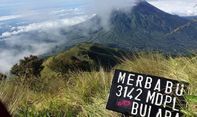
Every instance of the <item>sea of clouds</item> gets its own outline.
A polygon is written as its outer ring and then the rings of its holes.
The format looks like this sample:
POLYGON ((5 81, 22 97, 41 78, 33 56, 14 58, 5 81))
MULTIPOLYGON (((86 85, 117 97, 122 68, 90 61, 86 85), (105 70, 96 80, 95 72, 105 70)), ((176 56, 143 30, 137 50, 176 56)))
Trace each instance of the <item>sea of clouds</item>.
MULTIPOLYGON (((126 11, 129 10, 143 0, 88 0, 84 2, 83 0, 74 0, 76 1, 68 0, 60 0, 56 1, 52 0, 44 0, 40 1, 32 0, 1 0, 0 3, 0 65, 0 72, 6 73, 9 72, 10 68, 15 64, 21 59, 26 56, 33 55, 41 55, 51 51, 51 49, 60 44, 67 41, 67 37, 62 31, 62 30, 71 26, 79 24, 88 20, 92 18, 96 15, 102 18, 101 22, 103 26, 108 27, 110 15, 114 9, 118 10, 122 10, 126 11)), ((173 1, 167 0, 160 0, 160 2, 157 0, 149 0, 151 4, 152 4, 162 9, 168 8, 169 12, 173 14, 173 7, 170 7, 168 3, 173 4, 173 1)), ((188 9, 187 13, 188 15, 197 14, 195 10, 191 10, 191 13, 188 9)), ((176 7, 183 5, 182 2, 180 3, 177 1, 178 6, 176 7)), ((193 1, 195 2, 197 0, 189 0, 190 2, 193 1)))
MULTIPOLYGON (((3 23, 1 25, 0 30, 2 29, 6 29, 5 31, 1 31, 0 38, 0 72, 4 73, 9 71, 11 67, 15 64, 21 59, 26 56, 33 55, 41 55, 51 51, 52 48, 62 43, 67 41, 66 37, 67 36, 62 33, 61 34, 61 29, 64 29, 70 26, 72 26, 83 22, 92 17, 91 15, 86 15, 79 12, 78 9, 62 9, 57 11, 57 10, 52 12, 59 18, 54 18, 55 16, 54 17, 47 20, 37 21, 41 19, 35 19, 35 22, 29 20, 24 18, 31 18, 28 16, 8 16, 0 17, 0 19, 3 23), (25 20, 30 23, 26 23, 23 25, 15 25, 9 24, 11 20, 13 23, 16 19, 20 20, 21 19, 25 20), (71 14, 74 16, 67 16, 71 14), (73 13, 75 12, 76 14, 73 13)), ((38 14, 36 14, 36 17, 38 17, 38 14)), ((30 15, 33 17, 33 14, 30 15)))
MULTIPOLYGON (((107 25, 110 15, 113 9, 119 9, 124 10, 132 7, 137 4, 136 0, 101 0, 97 1, 93 0, 89 0, 85 5, 81 4, 77 6, 72 4, 70 4, 68 8, 61 7, 65 5, 72 2, 68 0, 64 0, 68 2, 64 2, 62 0, 58 1, 62 4, 52 5, 53 1, 49 0, 50 5, 46 6, 38 5, 40 7, 38 8, 35 6, 36 2, 27 2, 23 3, 23 0, 17 0, 20 1, 16 6, 18 6, 17 10, 13 10, 9 15, 4 16, 0 16, 0 33, 0 50, 0 72, 4 73, 9 71, 11 67, 15 64, 21 59, 26 56, 33 55, 41 55, 51 51, 52 48, 66 42, 67 38, 65 34, 62 33, 62 29, 84 22, 93 17, 95 13, 100 17, 101 17, 103 25, 107 25), (21 3, 23 6, 19 7, 21 3), (6 31, 2 31, 3 28, 6 31)), ((45 0, 41 2, 47 5, 47 1, 45 0)), ((7 0, 11 3, 12 3, 12 0, 7 0)), ((8 2, 4 1, 4 5, 8 2)))

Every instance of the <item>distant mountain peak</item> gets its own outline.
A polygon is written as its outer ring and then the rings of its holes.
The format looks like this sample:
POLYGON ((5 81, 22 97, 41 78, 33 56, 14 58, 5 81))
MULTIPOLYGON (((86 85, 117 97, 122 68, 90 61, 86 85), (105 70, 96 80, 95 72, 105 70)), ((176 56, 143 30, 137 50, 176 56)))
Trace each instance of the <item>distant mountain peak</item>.
POLYGON ((144 31, 150 33, 150 31, 164 32, 166 33, 170 32, 176 28, 188 22, 189 21, 185 19, 178 16, 172 15, 162 11, 145 1, 141 2, 132 8, 130 12, 116 11, 113 12, 111 18, 111 22, 112 26, 121 30, 123 30, 127 32, 129 30, 137 31, 140 29, 138 28, 143 28, 144 31))
POLYGON ((197 29, 189 23, 191 20, 181 17, 167 13, 157 8, 145 1, 138 4, 131 9, 130 12, 122 10, 115 10, 113 11, 109 20, 110 24, 107 31, 101 24, 101 18, 97 16, 77 27, 83 27, 79 30, 76 30, 75 34, 71 33, 66 36, 71 38, 69 42, 73 44, 83 42, 91 42, 98 43, 106 45, 112 45, 117 47, 126 49, 130 51, 144 51, 154 50, 161 51, 165 53, 174 53, 172 54, 180 53, 184 53, 191 49, 197 49, 196 45, 197 43, 196 37, 197 29), (88 32, 83 33, 84 28, 88 30, 88 32), (180 33, 180 29, 183 29, 180 33), (87 33, 89 35, 83 35, 87 33), (194 44, 195 42, 195 46, 191 46, 194 44), (82 31, 82 33, 79 32, 82 31))

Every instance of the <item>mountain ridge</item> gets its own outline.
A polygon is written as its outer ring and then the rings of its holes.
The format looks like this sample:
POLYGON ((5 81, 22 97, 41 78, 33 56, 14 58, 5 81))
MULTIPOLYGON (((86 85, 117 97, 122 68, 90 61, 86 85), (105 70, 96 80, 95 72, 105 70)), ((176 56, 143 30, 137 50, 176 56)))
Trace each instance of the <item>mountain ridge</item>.
POLYGON ((126 52, 120 49, 102 45, 101 44, 93 43, 79 43, 81 44, 77 44, 71 47, 66 51, 61 52, 55 55, 48 57, 47 58, 45 62, 42 64, 46 67, 43 69, 50 69, 57 72, 64 73, 70 71, 80 70, 85 71, 91 71, 92 69, 99 70, 101 66, 104 70, 109 70, 116 65, 122 62, 120 61, 131 54, 126 52))

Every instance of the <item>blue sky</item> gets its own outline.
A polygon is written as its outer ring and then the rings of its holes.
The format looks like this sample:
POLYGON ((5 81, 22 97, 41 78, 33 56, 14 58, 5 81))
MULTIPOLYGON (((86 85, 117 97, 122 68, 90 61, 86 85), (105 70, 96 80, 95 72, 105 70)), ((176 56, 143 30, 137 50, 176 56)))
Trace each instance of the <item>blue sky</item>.
POLYGON ((80 1, 82 0, 75 0, 75 2, 74 2, 71 0, 44 0, 40 1, 36 0, 0 0, 0 15, 2 14, 6 15, 18 13, 26 11, 46 9, 59 8, 63 7, 65 8, 76 7, 80 6, 83 2, 80 1))
MULTIPOLYGON (((87 1, 93 1, 97 2, 97 0, 0 0, 0 16, 5 15, 7 15, 19 13, 26 11, 29 11, 37 9, 48 9, 60 7, 68 8, 73 7, 77 7, 83 5, 88 5, 89 2, 87 1)), ((195 4, 196 6, 197 4, 197 0, 146 0, 148 1, 152 4, 165 11, 170 13, 184 16, 185 15, 197 15, 197 6, 195 8, 195 4)), ((110 0, 112 1, 114 0, 110 0)))

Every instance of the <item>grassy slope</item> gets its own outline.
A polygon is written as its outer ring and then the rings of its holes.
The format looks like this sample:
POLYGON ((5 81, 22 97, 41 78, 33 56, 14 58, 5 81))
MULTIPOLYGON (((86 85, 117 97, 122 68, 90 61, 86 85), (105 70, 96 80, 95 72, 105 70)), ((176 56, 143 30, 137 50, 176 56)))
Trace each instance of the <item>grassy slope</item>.
MULTIPOLYGON (((2 82, 0 89, 0 97, 8 106, 13 115, 22 117, 27 115, 29 117, 47 117, 47 115, 62 117, 64 116, 69 117, 77 116, 82 117, 114 117, 118 116, 118 114, 106 110, 105 107, 113 74, 114 70, 110 72, 106 72, 101 69, 100 71, 84 72, 71 72, 64 75, 57 74, 53 71, 48 71, 43 78, 43 76, 39 79, 31 78, 27 81, 28 80, 23 80, 23 78, 11 80, 6 82, 2 82)), ((194 95, 197 94, 197 88, 196 90, 197 82, 196 78, 197 76, 197 57, 186 58, 188 57, 167 58, 159 54, 140 54, 130 59, 125 60, 122 64, 116 66, 116 68, 143 73, 145 73, 171 78, 178 80, 183 80, 191 83, 190 91, 190 95, 194 95)), ((188 100, 189 108, 185 111, 189 117, 195 116, 192 112, 197 112, 196 105, 197 105, 195 96, 190 96, 188 100)))
POLYGON ((78 44, 72 47, 68 50, 64 52, 58 54, 54 56, 48 58, 44 63, 45 69, 42 71, 47 71, 45 70, 49 68, 50 69, 57 72, 64 73, 78 69, 85 71, 89 71, 94 68, 98 69, 101 67, 103 67, 105 69, 110 69, 116 65, 116 64, 120 63, 119 59, 126 55, 125 52, 119 49, 115 48, 107 47, 99 44, 85 43, 80 43, 82 44, 78 44))

